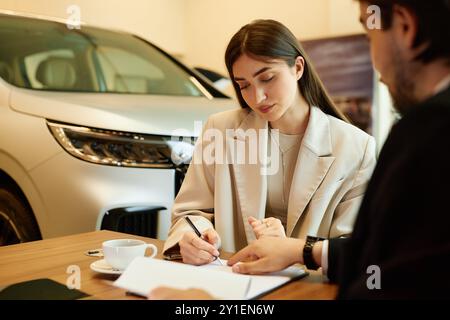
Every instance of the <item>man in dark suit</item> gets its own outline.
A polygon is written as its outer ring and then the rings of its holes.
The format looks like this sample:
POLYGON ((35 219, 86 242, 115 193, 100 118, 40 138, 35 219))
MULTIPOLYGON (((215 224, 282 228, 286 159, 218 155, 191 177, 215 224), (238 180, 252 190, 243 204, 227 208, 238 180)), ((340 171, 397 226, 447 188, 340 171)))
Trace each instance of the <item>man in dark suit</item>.
MULTIPOLYGON (((450 156, 449 132, 450 128, 450 22, 450 1, 391 0, 393 1, 369 1, 380 6, 382 30, 367 30, 371 45, 373 62, 390 91, 396 108, 404 116, 393 128, 383 148, 360 210, 351 239, 344 241, 331 240, 329 244, 329 277, 340 283, 339 298, 450 298, 450 281, 447 268, 450 264, 450 240, 449 236, 450 218, 450 167, 447 160, 450 156), (371 273, 367 269, 371 266, 379 267, 381 289, 371 288, 367 281, 371 273)), ((367 3, 361 2, 361 22, 367 21, 367 3)))
MULTIPOLYGON (((323 266, 331 280, 339 284, 338 298, 344 299, 441 298, 450 298, 450 279, 447 269, 450 265, 450 67, 450 0, 445 0, 360 0, 361 20, 367 31, 374 65, 381 75, 381 79, 388 87, 396 107, 403 117, 394 126, 380 153, 379 160, 365 194, 351 238, 345 239, 331 239, 324 241, 310 237, 306 239, 280 238, 261 238, 240 251, 229 260, 235 272, 248 273, 261 273, 279 270, 297 262, 304 263, 311 269, 323 266), (255 261, 235 264, 248 257, 259 257, 255 261)), ((177 292, 158 289, 153 297, 176 296, 177 292)))

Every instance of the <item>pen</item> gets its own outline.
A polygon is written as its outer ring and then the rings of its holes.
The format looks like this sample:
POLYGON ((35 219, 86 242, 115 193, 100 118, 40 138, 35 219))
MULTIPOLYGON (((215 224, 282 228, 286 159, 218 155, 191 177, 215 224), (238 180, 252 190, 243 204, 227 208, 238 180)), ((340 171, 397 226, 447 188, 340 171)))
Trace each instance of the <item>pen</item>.
MULTIPOLYGON (((198 237, 202 238, 202 236, 200 232, 195 226, 188 216, 185 216, 185 218, 187 222, 197 235, 198 237)), ((215 259, 219 261, 219 262, 222 266, 224 265, 219 256, 215 256, 215 259)))

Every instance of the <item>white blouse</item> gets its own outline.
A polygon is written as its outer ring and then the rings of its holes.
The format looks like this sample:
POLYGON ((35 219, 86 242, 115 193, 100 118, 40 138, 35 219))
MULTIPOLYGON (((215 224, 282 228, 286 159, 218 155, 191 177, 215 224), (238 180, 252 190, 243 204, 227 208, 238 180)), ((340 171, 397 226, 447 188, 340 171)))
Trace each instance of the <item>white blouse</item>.
MULTIPOLYGON (((268 181, 268 190, 266 206, 266 217, 272 217, 280 219, 286 231, 289 194, 300 147, 303 136, 303 134, 295 135, 290 135, 279 133, 279 141, 276 140, 273 135, 271 130, 269 130, 270 136, 279 149, 279 169, 276 174, 267 176, 268 181)), ((271 143, 268 143, 268 150, 271 155, 271 143)))

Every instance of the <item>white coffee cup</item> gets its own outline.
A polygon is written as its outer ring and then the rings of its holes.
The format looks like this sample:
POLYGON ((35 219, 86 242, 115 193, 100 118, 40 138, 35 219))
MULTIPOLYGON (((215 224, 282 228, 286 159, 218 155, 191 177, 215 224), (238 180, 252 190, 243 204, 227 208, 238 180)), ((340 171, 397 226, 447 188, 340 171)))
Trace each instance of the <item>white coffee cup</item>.
POLYGON ((106 262, 116 269, 124 270, 131 262, 134 258, 145 256, 146 248, 152 248, 152 253, 149 258, 156 256, 158 250, 156 246, 152 244, 149 244, 141 240, 133 239, 118 239, 116 240, 110 240, 103 242, 102 246, 103 250, 103 254, 106 262))

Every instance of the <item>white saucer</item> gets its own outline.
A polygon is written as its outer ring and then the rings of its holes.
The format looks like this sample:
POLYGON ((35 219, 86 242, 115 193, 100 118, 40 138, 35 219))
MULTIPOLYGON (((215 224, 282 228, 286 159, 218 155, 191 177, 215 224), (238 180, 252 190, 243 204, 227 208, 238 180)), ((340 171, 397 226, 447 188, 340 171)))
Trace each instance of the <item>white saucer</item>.
POLYGON ((105 274, 121 274, 123 271, 124 270, 114 269, 107 263, 105 259, 101 259, 91 263, 90 268, 94 271, 105 274))

